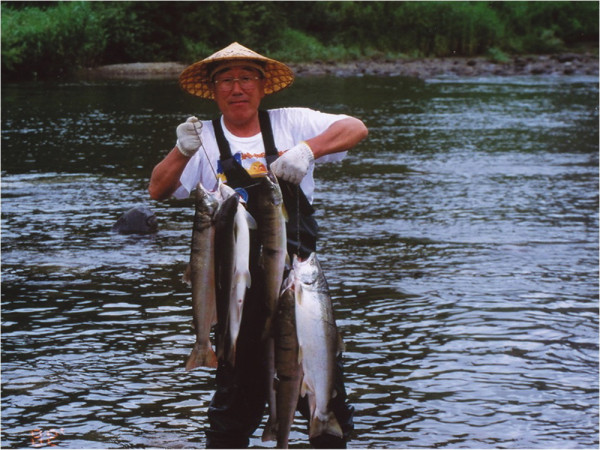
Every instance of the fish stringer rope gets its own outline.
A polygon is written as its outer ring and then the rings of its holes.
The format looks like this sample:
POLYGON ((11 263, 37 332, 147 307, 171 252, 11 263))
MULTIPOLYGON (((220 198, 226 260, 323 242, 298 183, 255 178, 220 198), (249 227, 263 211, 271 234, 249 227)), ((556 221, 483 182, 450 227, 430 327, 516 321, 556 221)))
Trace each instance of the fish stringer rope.
MULTIPOLYGON (((207 161, 214 175, 216 180, 218 181, 218 176, 216 171, 208 155, 208 153, 205 147, 204 146, 202 139, 198 130, 195 126, 194 129, 200 142, 200 147, 201 147, 203 151, 207 161)), ((203 125, 202 126, 202 121, 198 121, 200 124, 200 129, 202 129, 203 125)))
POLYGON ((297 237, 296 235, 297 241, 297 256, 300 257, 300 250, 301 246, 300 237, 300 200, 299 202, 300 186, 296 185, 296 231, 297 237))

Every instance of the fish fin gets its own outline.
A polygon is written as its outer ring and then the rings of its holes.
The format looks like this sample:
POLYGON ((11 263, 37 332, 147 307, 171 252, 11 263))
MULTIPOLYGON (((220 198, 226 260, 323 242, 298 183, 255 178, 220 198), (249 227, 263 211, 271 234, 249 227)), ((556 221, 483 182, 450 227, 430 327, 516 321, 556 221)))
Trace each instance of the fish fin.
POLYGON ((254 230, 256 230, 258 227, 257 223, 254 217, 246 210, 246 220, 248 224, 248 228, 254 230))
MULTIPOLYGON (((297 362, 300 366, 301 365, 303 358, 303 354, 302 347, 300 346, 298 346, 298 358, 297 362)), ((303 383, 304 385, 304 382, 303 383)))
POLYGON ((249 271, 244 271, 246 272, 241 275, 245 278, 246 282, 246 287, 249 288, 251 287, 251 275, 249 271))
POLYGON ((217 357, 211 346, 203 347, 196 343, 186 362, 185 369, 187 371, 189 371, 199 367, 206 367, 217 368, 217 357))
POLYGON ((321 420, 316 415, 312 417, 310 424, 309 431, 309 438, 311 439, 317 437, 321 435, 326 434, 340 438, 343 438, 343 433, 340 425, 334 414, 330 411, 326 420, 321 420))
POLYGON ((281 290, 280 295, 280 296, 284 294, 284 292, 288 290, 289 289, 293 289, 294 283, 294 281, 293 270, 291 270, 287 278, 283 281, 281 290))
POLYGON ((305 397, 309 391, 310 389, 304 378, 303 377, 300 389, 300 395, 301 397, 305 397))
POLYGON ((190 288, 191 286, 191 265, 188 263, 186 268, 182 276, 182 281, 188 285, 190 288))
POLYGON ((235 286, 242 281, 244 281, 244 284, 246 288, 250 288, 251 286, 251 276, 249 271, 245 270, 240 272, 236 271, 233 276, 232 288, 232 292, 234 292, 235 286))
POLYGON ((282 214, 286 223, 287 222, 289 221, 289 215, 285 206, 286 205, 282 203, 281 208, 282 214))
POLYGON ((276 441, 277 429, 277 423, 272 421, 272 417, 269 417, 264 429, 261 440, 262 440, 262 442, 272 441, 276 441))
POLYGON ((338 340, 337 344, 337 348, 336 355, 337 356, 344 352, 345 350, 345 344, 343 340, 342 336, 338 331, 337 336, 338 340))
POLYGON ((295 296, 296 302, 298 305, 302 305, 302 295, 303 291, 302 286, 303 285, 299 284, 295 287, 295 296))

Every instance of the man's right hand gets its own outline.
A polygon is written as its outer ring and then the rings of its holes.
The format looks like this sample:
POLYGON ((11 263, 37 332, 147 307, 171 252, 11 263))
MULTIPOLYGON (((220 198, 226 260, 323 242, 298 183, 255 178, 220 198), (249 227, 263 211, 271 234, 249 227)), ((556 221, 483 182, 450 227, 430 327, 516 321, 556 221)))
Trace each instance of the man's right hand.
POLYGON ((202 123, 195 117, 189 117, 186 122, 179 125, 176 130, 177 138, 177 147, 182 154, 187 157, 193 156, 198 150, 202 143, 200 138, 200 134, 202 129, 202 123))

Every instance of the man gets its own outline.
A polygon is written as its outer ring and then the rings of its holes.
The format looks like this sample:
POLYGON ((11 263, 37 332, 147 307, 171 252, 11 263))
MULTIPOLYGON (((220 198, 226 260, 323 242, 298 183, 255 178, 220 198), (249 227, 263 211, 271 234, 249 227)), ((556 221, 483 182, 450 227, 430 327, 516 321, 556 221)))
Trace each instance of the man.
MULTIPOLYGON (((314 188, 313 171, 315 162, 340 161, 346 152, 367 136, 367 128, 359 119, 344 115, 327 114, 305 108, 284 108, 263 112, 258 110, 262 98, 287 87, 293 82, 294 76, 290 68, 281 62, 265 57, 235 42, 227 47, 185 69, 180 76, 180 84, 188 93, 217 102, 222 118, 211 121, 200 121, 193 116, 177 127, 177 144, 153 170, 148 191, 153 199, 186 198, 200 181, 206 189, 215 190, 220 178, 248 198, 248 210, 252 213, 252 194, 257 178, 265 175, 269 169, 279 179, 289 217, 287 225, 288 251, 304 258, 316 249, 317 225, 313 217, 312 201, 314 188)), ((265 346, 260 344, 265 315, 258 309, 262 286, 256 270, 257 262, 251 250, 252 285, 246 294, 235 364, 219 361, 216 377, 217 389, 208 411, 210 427, 207 431, 207 448, 243 448, 248 446, 249 438, 261 423, 267 399, 265 346)), ((340 357, 335 385, 337 394, 329 404, 344 432, 344 439, 325 434, 310 440, 313 446, 319 448, 344 448, 352 427, 353 408, 347 404, 340 357)), ((299 409, 306 417, 306 404, 300 402, 299 409)))

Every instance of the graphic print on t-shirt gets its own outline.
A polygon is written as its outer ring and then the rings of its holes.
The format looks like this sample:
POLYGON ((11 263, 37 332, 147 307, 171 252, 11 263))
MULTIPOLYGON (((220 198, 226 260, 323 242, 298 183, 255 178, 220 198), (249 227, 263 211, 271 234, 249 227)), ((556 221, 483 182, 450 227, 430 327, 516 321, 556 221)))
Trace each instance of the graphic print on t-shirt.
MULTIPOLYGON (((248 172, 251 177, 261 177, 267 175, 267 170, 265 156, 265 152, 257 153, 236 152, 233 156, 234 160, 238 162, 248 172)), ((226 177, 223 171, 220 159, 217 163, 217 170, 218 176, 221 181, 226 182, 226 177)))

